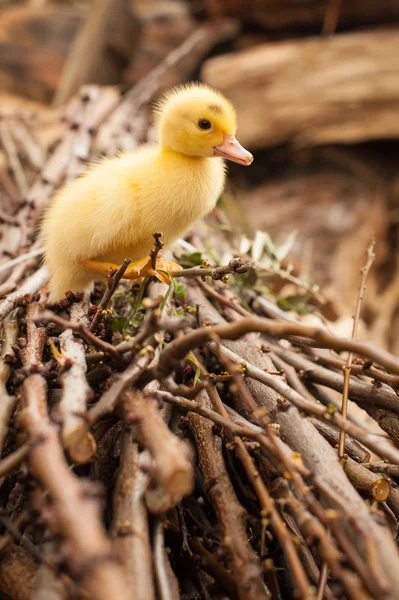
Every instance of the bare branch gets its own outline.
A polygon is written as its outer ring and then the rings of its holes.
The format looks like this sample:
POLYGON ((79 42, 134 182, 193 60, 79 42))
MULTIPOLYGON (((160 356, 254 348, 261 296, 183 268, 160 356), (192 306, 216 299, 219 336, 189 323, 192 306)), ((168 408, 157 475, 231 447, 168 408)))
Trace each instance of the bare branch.
POLYGON ((140 454, 137 443, 132 441, 132 428, 127 426, 122 433, 120 465, 114 496, 114 514, 111 532, 122 552, 125 574, 133 593, 131 597, 137 600, 154 600, 154 590, 149 532, 148 525, 148 517, 144 499, 149 482, 149 476, 140 465, 140 454))
POLYGON ((3 322, 3 332, 4 338, 1 351, 0 370, 0 452, 1 454, 7 433, 9 419, 15 404, 15 398, 8 393, 6 385, 12 368, 9 360, 14 358, 14 352, 13 348, 16 342, 18 334, 18 326, 15 320, 10 317, 3 322))
POLYGON ((204 277, 209 276, 214 280, 218 280, 222 279, 229 274, 233 274, 235 273, 240 274, 255 270, 255 264, 252 262, 246 262, 240 258, 235 258, 230 261, 228 265, 213 268, 206 266, 194 267, 173 272, 172 275, 175 278, 179 278, 183 277, 187 278, 204 277))
MULTIPOLYGON (((225 468, 222 452, 221 441, 212 431, 212 423, 192 412, 189 416, 192 430, 195 437, 199 458, 199 464, 205 480, 205 486, 213 501, 217 510, 222 529, 222 543, 225 548, 236 576, 239 597, 243 597, 254 600, 268 597, 262 581, 259 564, 248 543, 243 521, 245 512, 237 499, 225 468), (207 452, 207 447, 211 448, 211 452, 207 452)), ((205 392, 200 392, 200 397, 204 406, 208 407, 210 403, 205 392)))
MULTIPOLYGON (((355 315, 353 325, 351 340, 353 341, 356 337, 362 302, 364 294, 367 277, 375 257, 374 250, 375 242, 373 239, 367 251, 367 262, 362 271, 362 275, 359 290, 355 315)), ((345 420, 347 417, 348 397, 349 389, 349 381, 353 357, 353 352, 349 352, 346 364, 343 370, 344 374, 344 384, 342 400, 341 413, 345 420)), ((342 460, 344 457, 345 435, 345 431, 341 429, 339 436, 339 445, 338 450, 339 456, 342 460)))
POLYGON ((46 383, 40 374, 34 374, 24 381, 24 392, 27 404, 20 417, 20 423, 29 435, 35 439, 42 438, 43 442, 32 449, 29 458, 30 467, 33 473, 49 491, 57 514, 57 528, 64 540, 64 553, 71 573, 82 581, 82 585, 96 598, 106 600, 112 597, 124 599, 129 597, 121 570, 112 554, 111 546, 100 525, 97 502, 88 489, 82 493, 81 483, 69 469, 62 452, 55 427, 48 418, 46 406, 46 383))
POLYGON ((101 301, 99 305, 95 316, 90 326, 90 331, 92 332, 96 330, 101 318, 101 314, 107 307, 113 295, 117 288, 119 283, 132 259, 126 258, 121 265, 118 270, 110 273, 107 278, 107 288, 101 301))
POLYGON ((169 344, 162 354, 156 373, 160 375, 174 369, 190 350, 212 339, 213 334, 222 339, 235 340, 251 332, 256 332, 279 337, 285 337, 296 335, 313 339, 319 343, 340 352, 345 351, 350 351, 375 361, 398 374, 399 372, 399 359, 390 353, 375 347, 371 343, 353 341, 337 337, 320 328, 304 326, 296 323, 281 323, 255 317, 248 317, 233 323, 201 328, 169 344))
POLYGON ((13 310, 24 297, 26 295, 31 294, 35 294, 39 289, 45 285, 48 279, 48 274, 46 266, 43 266, 38 270, 22 284, 20 288, 14 292, 13 292, 0 302, 0 322, 13 310))
POLYGON ((136 391, 126 393, 124 400, 124 410, 127 420, 131 419, 137 422, 137 436, 142 445, 148 449, 154 462, 151 479, 152 483, 145 493, 146 504, 150 512, 160 514, 165 513, 173 508, 187 495, 192 491, 194 484, 194 475, 188 450, 185 444, 170 431, 160 415, 156 402, 136 391))
MULTIPOLYGON (((395 462, 399 462, 399 451, 391 444, 379 436, 368 432, 354 424, 343 419, 341 414, 335 411, 336 409, 329 410, 319 404, 313 403, 303 397, 290 387, 280 378, 265 372, 253 365, 246 363, 245 366, 247 376, 265 384, 276 391, 295 405, 298 409, 311 416, 315 415, 329 423, 333 423, 338 427, 346 431, 350 435, 378 454, 383 456, 395 462)), ((222 352, 234 362, 238 364, 242 365, 242 359, 224 347, 222 352)))
MULTIPOLYGON (((81 426, 82 422, 81 416, 86 412, 86 406, 91 394, 91 390, 86 379, 86 368, 85 351, 81 341, 74 339, 72 329, 68 327, 60 336, 60 345, 64 363, 67 367, 61 375, 61 380, 63 391, 58 409, 62 422, 62 438, 63 444, 71 460, 79 464, 88 462, 95 453, 96 446, 93 436, 88 432, 83 431, 81 426)), ((71 316, 71 324, 85 328, 88 321, 87 316, 80 317, 84 303, 73 303, 70 310, 71 316)))
POLYGON ((28 456, 32 448, 36 443, 40 443, 40 441, 30 440, 22 445, 16 450, 4 458, 0 462, 0 477, 3 477, 18 468, 21 464, 28 456))
POLYGON ((114 381, 107 391, 103 394, 98 402, 88 412, 87 418, 88 422, 93 423, 102 416, 113 411, 123 392, 133 383, 138 379, 153 357, 153 348, 149 347, 142 350, 125 371, 115 376, 114 381))

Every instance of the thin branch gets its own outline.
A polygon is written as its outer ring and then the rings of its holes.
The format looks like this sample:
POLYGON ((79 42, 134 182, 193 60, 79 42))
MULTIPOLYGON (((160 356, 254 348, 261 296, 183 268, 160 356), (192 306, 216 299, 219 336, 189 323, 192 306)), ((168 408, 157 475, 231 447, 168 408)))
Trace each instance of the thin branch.
POLYGON ((176 590, 171 583, 170 572, 170 567, 164 544, 164 524, 162 518, 158 517, 156 520, 153 530, 153 552, 154 570, 157 587, 160 600, 178 600, 178 595, 176 598, 176 590))
MULTIPOLYGON (((265 484, 259 474, 254 461, 240 438, 230 436, 230 441, 235 443, 235 451, 245 470, 248 478, 258 498, 262 511, 263 519, 270 518, 270 523, 283 549, 288 562, 291 568, 293 581, 295 586, 295 595, 306 600, 311 595, 310 583, 298 555, 293 539, 286 527, 265 484)), ((250 393, 237 369, 232 368, 227 364, 232 376, 237 393, 247 402, 249 408, 257 415, 257 404, 250 393)), ((209 388, 209 396, 216 410, 226 418, 230 418, 227 411, 224 407, 216 388, 209 388)), ((269 426, 269 421, 267 417, 259 420, 265 428, 269 439, 273 443, 273 435, 269 426)), ((223 356, 221 345, 218 343, 218 355, 223 356)), ((277 443, 274 448, 278 451, 277 443)))
POLYGON ((374 360, 395 372, 399 374, 399 359, 393 355, 368 343, 349 340, 335 336, 320 328, 291 323, 281 323, 256 317, 248 317, 233 323, 217 325, 212 327, 203 327, 187 334, 187 335, 171 342, 163 352, 158 366, 155 370, 154 376, 164 375, 177 367, 182 359, 194 348, 211 340, 214 335, 222 339, 235 340, 249 333, 256 332, 285 338, 293 335, 297 335, 313 339, 322 344, 339 352, 350 351, 374 360))
MULTIPOLYGON (((367 251, 368 259, 366 264, 362 271, 362 276, 358 294, 356 309, 351 336, 352 342, 356 337, 360 314, 367 276, 375 257, 374 250, 375 242, 373 239, 367 251)), ((343 370, 344 376, 344 380, 341 410, 342 417, 346 422, 347 416, 349 389, 349 383, 353 358, 353 353, 349 352, 345 366, 343 370)), ((327 563, 323 563, 320 572, 320 579, 318 585, 317 596, 317 600, 322 600, 327 582, 329 572, 327 563)), ((338 455, 341 461, 344 461, 346 456, 345 451, 345 440, 346 432, 342 429, 339 430, 338 451, 338 455)), ((323 26, 323 31, 326 24, 326 21, 323 26)))
POLYGON ((135 336, 129 340, 123 341, 115 347, 115 350, 121 353, 125 353, 140 349, 145 342, 158 331, 167 331, 173 333, 193 326, 195 321, 194 317, 190 316, 179 317, 169 316, 164 316, 159 309, 155 307, 147 313, 141 328, 135 336))
MULTIPOLYGON (((303 412, 311 416, 316 416, 329 423, 335 424, 338 428, 343 429, 354 438, 379 455, 382 455, 394 462, 399 462, 399 451, 387 441, 379 436, 369 432, 348 421, 343 419, 341 414, 336 411, 335 407, 330 410, 319 404, 313 403, 303 397, 297 392, 288 386, 281 378, 270 374, 247 362, 245 364, 246 375, 272 388, 303 412)), ((243 364, 242 359, 226 348, 222 348, 222 352, 234 362, 241 365, 243 364)), ((210 344, 210 348, 216 352, 217 350, 216 344, 210 344)))
POLYGON ((179 278, 183 277, 188 278, 204 277, 209 276, 214 280, 220 280, 230 274, 241 274, 255 270, 255 264, 252 262, 246 262, 241 258, 233 258, 227 265, 213 268, 205 266, 194 267, 172 272, 172 276, 175 278, 179 278))
MULTIPOLYGON (((247 540, 247 536, 244 524, 244 518, 245 512, 238 500, 228 475, 223 458, 221 441, 219 437, 214 435, 212 422, 191 412, 189 416, 191 430, 195 438, 199 459, 199 465, 205 480, 205 487, 214 503, 222 529, 222 537, 221 542, 226 551, 230 563, 235 573, 239 597, 254 600, 266 599, 267 595, 263 583, 259 562, 247 540)), ((209 408, 210 400, 204 390, 199 395, 200 402, 209 408)))
POLYGON ((0 323, 18 304, 26 295, 34 294, 47 283, 48 277, 47 266, 43 266, 38 270, 23 283, 18 290, 10 294, 0 302, 0 323))
POLYGON ((1 455, 8 430, 8 423, 15 404, 15 397, 9 394, 7 390, 7 382, 11 372, 12 368, 10 363, 14 356, 14 348, 18 335, 18 325, 16 321, 10 317, 3 322, 3 331, 4 339, 2 345, 0 361, 0 455, 1 455))
MULTIPOLYGON (((309 360, 301 353, 286 349, 274 344, 269 344, 273 354, 280 356, 288 363, 296 368, 299 372, 303 380, 310 383, 317 383, 342 393, 343 389, 343 374, 325 368, 320 365, 309 360)), ((349 397, 356 402, 367 411, 380 410, 385 414, 392 411, 392 414, 396 421, 398 419, 399 403, 397 395, 390 389, 382 387, 374 386, 364 381, 351 377, 349 384, 349 397)), ((398 424, 398 436, 399 434, 399 421, 398 424)))
POLYGON ((74 577, 78 578, 91 595, 99 600, 108 600, 113 597, 123 600, 127 599, 129 595, 120 569, 112 555, 111 546, 100 525, 98 504, 87 489, 82 488, 81 482, 69 469, 60 446, 56 429, 48 418, 46 404, 46 383, 40 374, 34 374, 24 381, 24 392, 27 404, 20 417, 20 423, 32 439, 42 438, 43 442, 32 449, 29 458, 30 467, 32 472, 49 492, 57 514, 56 525, 64 540, 64 553, 70 570, 74 577))
MULTIPOLYGON (((370 453, 360 444, 349 436, 346 436, 345 441, 345 453, 355 460, 360 463, 364 463, 370 460, 370 453)), ((333 447, 338 447, 339 431, 335 428, 327 423, 314 418, 312 422, 316 428, 333 447)))
POLYGON ((324 562, 321 567, 320 571, 320 575, 317 589, 317 593, 316 600, 323 600, 327 583, 328 579, 329 571, 328 563, 324 562))
POLYGON ((114 381, 106 392, 102 395, 100 399, 87 413, 87 419, 88 423, 93 423, 104 415, 113 411, 123 392, 133 383, 137 380, 152 359, 154 351, 152 347, 142 349, 126 370, 115 376, 114 381))
POLYGON ((387 463, 384 461, 378 461, 374 462, 367 462, 363 463, 363 466, 373 472, 384 473, 390 476, 395 477, 399 477, 399 465, 387 463))
POLYGON ((333 538, 317 519, 289 490, 287 481, 280 480, 281 491, 286 498, 284 506, 294 517, 299 528, 305 537, 316 541, 318 551, 329 566, 333 574, 333 576, 344 583, 346 592, 351 600, 371 600, 371 597, 366 593, 357 576, 349 570, 341 555, 333 538))
POLYGON ((113 520, 111 528, 112 537, 116 538, 116 543, 122 554, 126 578, 129 582, 132 592, 132 597, 136 600, 154 600, 154 590, 148 520, 144 497, 149 484, 149 476, 140 465, 140 455, 138 444, 132 440, 132 427, 126 425, 122 433, 120 463, 115 492, 113 498, 113 520))
POLYGON ((119 283, 131 261, 129 258, 125 258, 122 264, 117 271, 116 269, 110 273, 107 278, 107 288, 101 301, 98 307, 94 318, 90 326, 90 331, 95 332, 100 321, 102 313, 107 307, 113 295, 116 290, 119 283))
MULTIPOLYGON (((395 389, 399 387, 399 375, 392 375, 373 366, 371 361, 362 361, 358 360, 355 364, 354 361, 351 366, 351 374, 360 375, 364 375, 371 378, 375 381, 387 384, 395 389)), ((319 352, 311 357, 316 363, 342 371, 346 362, 337 356, 322 354, 319 352)))
POLYGON ((89 329, 85 323, 79 322, 68 321, 57 315, 51 311, 47 310, 37 315, 35 319, 36 322, 41 322, 43 321, 52 322, 64 331, 69 329, 71 331, 80 335, 87 343, 97 347, 103 352, 115 360, 117 364, 124 365, 126 366, 126 361, 116 347, 98 337, 89 329))
MULTIPOLYGON (((62 373, 60 378, 62 383, 63 391, 58 409, 62 422, 61 436, 65 448, 72 461, 80 464, 88 462, 95 453, 96 446, 93 436, 88 432, 82 430, 81 423, 81 415, 86 412, 87 403, 92 393, 86 379, 86 373, 87 367, 85 357, 85 351, 81 341, 74 339, 71 326, 60 335, 60 345, 64 363, 69 366, 62 373)), ((86 311, 87 307, 83 301, 79 303, 73 303, 70 309, 71 319, 70 325, 85 327, 88 322, 86 311)))
POLYGON ((22 198, 27 199, 28 195, 29 189, 25 174, 18 156, 18 153, 13 140, 11 136, 9 128, 4 119, 0 124, 0 138, 8 156, 9 164, 13 171, 17 185, 18 185, 22 198))
POLYGON ((13 452, 5 457, 0 462, 0 477, 3 477, 13 471, 17 469, 22 464, 29 454, 32 448, 36 443, 40 443, 40 440, 30 440, 23 444, 13 452))
MULTIPOLYGON (((375 257, 374 249, 375 245, 375 241, 373 240, 367 250, 367 260, 366 264, 361 271, 362 275, 359 290, 351 338, 352 341, 355 340, 360 316, 361 307, 365 289, 367 277, 375 257)), ((346 421, 347 414, 349 387, 349 381, 353 357, 353 353, 351 350, 348 355, 346 365, 343 370, 344 374, 344 386, 342 399, 341 414, 346 421)), ((344 458, 345 450, 345 431, 340 429, 338 453, 341 460, 344 458)))
POLYGON ((133 422, 137 421, 136 430, 136 435, 142 446, 148 449, 154 461, 154 465, 151 474, 152 484, 146 492, 146 503, 148 508, 152 513, 161 514, 165 513, 173 508, 181 501, 183 497, 190 494, 194 485, 194 475, 188 450, 185 444, 171 432, 161 416, 156 403, 150 398, 146 398, 138 391, 125 393, 124 402, 124 414, 127 421, 133 418, 133 422))
POLYGON ((326 300, 320 293, 317 286, 309 282, 302 278, 294 276, 292 272, 288 270, 276 265, 266 266, 260 262, 255 263, 256 268, 260 275, 263 273, 276 276, 276 275, 282 279, 290 282, 296 285, 299 289, 303 289, 309 294, 314 297, 316 301, 322 305, 326 304, 326 300))
POLYGON ((154 248, 150 251, 151 265, 153 270, 157 270, 156 269, 157 258, 164 245, 162 240, 162 236, 163 236, 162 232, 156 232, 153 234, 154 240, 154 248))
POLYGON ((0 273, 6 271, 15 266, 19 264, 27 261, 33 258, 36 258, 42 255, 43 251, 43 248, 38 248, 19 256, 5 263, 0 265, 0 273))
POLYGON ((206 296, 218 301, 224 306, 233 310, 245 317, 250 315, 250 313, 240 305, 232 300, 227 298, 223 295, 218 292, 212 287, 203 282, 202 278, 198 278, 197 283, 200 287, 206 296))
POLYGON ((144 392, 146 396, 150 396, 177 406, 187 412, 193 412, 210 420, 219 426, 226 430, 226 432, 231 434, 256 441, 270 453, 272 446, 262 431, 258 429, 239 425, 233 421, 228 417, 223 416, 214 410, 207 408, 204 404, 197 401, 187 399, 162 390, 144 392))

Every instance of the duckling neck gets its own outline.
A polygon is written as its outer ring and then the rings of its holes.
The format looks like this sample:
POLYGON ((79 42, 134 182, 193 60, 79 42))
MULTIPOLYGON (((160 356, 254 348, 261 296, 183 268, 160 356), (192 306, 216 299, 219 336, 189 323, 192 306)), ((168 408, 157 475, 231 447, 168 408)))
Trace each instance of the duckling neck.
POLYGON ((170 183, 174 180, 175 187, 179 187, 183 184, 192 188, 187 188, 191 193, 195 191, 198 201, 203 202, 207 205, 210 203, 214 205, 223 188, 225 179, 225 164, 223 159, 218 157, 210 157, 190 156, 176 151, 169 148, 160 146, 159 151, 159 162, 162 166, 162 170, 167 172, 170 183))
POLYGON ((194 156, 190 156, 179 152, 165 146, 159 145, 159 155, 161 159, 173 162, 177 162, 181 161, 187 165, 191 165, 194 167, 198 167, 200 168, 212 159, 207 157, 194 156))
POLYGON ((178 206, 179 217, 188 227, 196 219, 203 216, 213 209, 224 187, 225 175, 225 167, 223 159, 216 157, 194 157, 185 155, 165 147, 159 147, 159 159, 160 171, 168 182, 168 199, 164 198, 165 205, 169 203, 169 209, 175 211, 178 206))

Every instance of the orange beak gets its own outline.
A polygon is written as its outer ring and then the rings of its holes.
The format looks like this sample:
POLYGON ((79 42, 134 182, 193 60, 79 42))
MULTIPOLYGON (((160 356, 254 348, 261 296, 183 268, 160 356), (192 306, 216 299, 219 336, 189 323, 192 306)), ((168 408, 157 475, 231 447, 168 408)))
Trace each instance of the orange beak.
POLYGON ((223 141, 221 145, 214 147, 214 155, 222 157, 245 166, 249 166, 254 161, 253 155, 244 148, 241 145, 233 135, 226 135, 225 133, 223 141))

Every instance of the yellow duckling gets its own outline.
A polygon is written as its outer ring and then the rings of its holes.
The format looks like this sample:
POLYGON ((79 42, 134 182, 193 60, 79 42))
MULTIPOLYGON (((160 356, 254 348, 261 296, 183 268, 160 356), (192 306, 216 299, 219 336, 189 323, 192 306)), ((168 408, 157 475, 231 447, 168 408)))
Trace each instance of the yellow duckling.
MULTIPOLYGON (((153 233, 161 230, 165 244, 169 244, 189 229, 193 222, 213 209, 224 186, 225 176, 224 158, 249 166, 254 158, 236 141, 236 115, 232 104, 219 93, 202 84, 192 84, 176 88, 165 95, 156 108, 159 143, 155 145, 145 145, 134 151, 98 163, 56 195, 45 216, 42 227, 44 238, 45 259, 50 275, 50 303, 61 299, 66 291, 87 292, 98 274, 106 275, 127 257, 133 260, 124 275, 128 280, 149 275, 161 276, 151 269, 149 253, 153 245, 153 233)), ((179 267, 173 263, 157 262, 157 269, 169 272, 179 267)))

